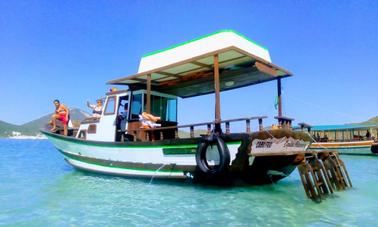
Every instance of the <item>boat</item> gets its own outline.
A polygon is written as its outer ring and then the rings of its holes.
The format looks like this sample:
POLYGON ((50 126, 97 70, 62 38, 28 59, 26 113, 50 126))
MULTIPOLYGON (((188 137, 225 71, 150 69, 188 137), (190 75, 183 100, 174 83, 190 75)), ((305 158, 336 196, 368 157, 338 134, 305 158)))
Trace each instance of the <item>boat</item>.
POLYGON ((378 124, 356 124, 334 125, 323 125, 311 126, 307 124, 301 123, 300 126, 302 129, 307 127, 307 130, 311 135, 314 141, 309 147, 310 150, 337 150, 339 154, 362 155, 369 155, 378 153, 378 143, 375 139, 377 138, 378 132, 378 124))
MULTIPOLYGON (((83 120, 78 128, 71 128, 67 136, 63 135, 61 130, 53 132, 43 128, 42 132, 64 157, 68 163, 78 169, 98 173, 123 176, 187 180, 206 183, 243 182, 250 184, 263 184, 275 182, 290 175, 303 159, 312 140, 307 133, 292 130, 293 119, 282 115, 281 80, 292 75, 289 71, 272 63, 268 49, 232 30, 224 30, 155 52, 142 56, 137 74, 114 79, 106 83, 111 86, 124 86, 125 89, 111 89, 106 95, 103 111, 100 118, 90 118, 83 120), (221 92, 240 88, 266 82, 276 82, 278 100, 277 129, 266 129, 263 124, 266 116, 237 117, 233 119, 221 119, 221 92), (182 125, 178 124, 177 116, 178 100, 214 93, 214 121, 182 125), (144 115, 161 118, 149 126, 144 124, 144 115), (231 125, 241 121, 245 126, 244 130, 232 131, 231 125), (127 110, 126 120, 119 118, 123 110, 127 110)), ((212 111, 210 107, 202 111, 212 111)), ((240 104, 241 109, 247 104, 240 104)))

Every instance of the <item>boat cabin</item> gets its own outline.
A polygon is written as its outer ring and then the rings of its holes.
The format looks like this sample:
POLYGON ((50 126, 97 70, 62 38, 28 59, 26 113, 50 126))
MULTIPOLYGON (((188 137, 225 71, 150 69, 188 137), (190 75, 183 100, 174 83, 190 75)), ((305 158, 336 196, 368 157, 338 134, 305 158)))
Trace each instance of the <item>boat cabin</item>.
POLYGON ((218 134, 222 132, 222 124, 224 124, 223 132, 230 133, 230 122, 237 121, 246 121, 246 133, 250 133, 250 121, 257 119, 261 130, 264 116, 241 118, 225 120, 221 119, 221 111, 220 92, 270 81, 277 81, 278 111, 277 119, 279 124, 289 128, 293 119, 282 117, 281 86, 281 79, 292 75, 290 72, 272 63, 268 50, 236 32, 227 30, 218 32, 169 48, 143 56, 137 74, 109 81, 108 85, 122 85, 127 86, 129 90, 107 92, 103 112, 100 119, 90 119, 83 121, 77 134, 77 138, 100 141, 137 141, 170 139, 178 137, 178 128, 188 127, 192 138, 195 126, 205 126, 208 132, 214 131, 218 134), (183 99, 213 93, 214 95, 215 113, 214 121, 183 126, 178 126, 177 119, 177 96, 183 99), (159 127, 147 129, 141 129, 141 116, 143 112, 160 117, 159 127))
MULTIPOLYGON (((141 127, 140 121, 140 117, 142 113, 147 111, 147 91, 142 89, 133 91, 129 90, 112 91, 107 93, 102 114, 100 118, 88 118, 82 121, 76 137, 82 139, 102 141, 133 141, 135 135, 127 133, 132 131, 141 127)), ((151 101, 151 106, 150 113, 155 116, 159 116, 161 119, 159 122, 162 127, 169 126, 177 126, 177 97, 175 96, 158 92, 152 91, 150 95, 151 101)))

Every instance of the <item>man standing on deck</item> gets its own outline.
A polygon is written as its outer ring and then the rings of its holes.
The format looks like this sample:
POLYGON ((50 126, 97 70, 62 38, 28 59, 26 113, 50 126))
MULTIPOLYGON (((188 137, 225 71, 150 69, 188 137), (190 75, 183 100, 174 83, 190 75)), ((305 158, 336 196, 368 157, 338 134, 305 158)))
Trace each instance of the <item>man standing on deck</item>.
POLYGON ((61 104, 59 100, 55 99, 57 100, 54 100, 54 104, 56 108, 54 113, 51 118, 50 124, 52 125, 52 129, 49 131, 55 132, 57 128, 56 127, 56 120, 60 120, 62 122, 64 131, 64 135, 67 136, 68 132, 69 111, 69 110, 65 105, 61 104))

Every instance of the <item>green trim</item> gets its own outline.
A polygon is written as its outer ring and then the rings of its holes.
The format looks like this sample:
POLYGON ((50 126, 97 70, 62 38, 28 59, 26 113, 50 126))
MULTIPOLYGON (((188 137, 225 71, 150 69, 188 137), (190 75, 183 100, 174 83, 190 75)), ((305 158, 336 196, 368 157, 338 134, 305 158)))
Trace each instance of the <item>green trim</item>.
MULTIPOLYGON (((94 165, 105 167, 120 169, 126 170, 130 170, 148 172, 156 172, 156 170, 147 169, 141 168, 137 168, 123 167, 115 165, 108 165, 94 161, 92 161, 86 160, 75 155, 62 151, 58 149, 65 157, 71 159, 85 163, 89 164, 94 165)), ((184 171, 178 170, 171 170, 173 169, 167 170, 162 169, 157 172, 168 172, 177 173, 181 173, 184 171)), ((109 162, 112 163, 114 162, 109 162)))
POLYGON ((263 49, 268 51, 268 49, 245 36, 240 33, 233 30, 229 30, 226 29, 222 30, 205 35, 188 41, 171 46, 166 48, 151 52, 144 55, 141 57, 144 58, 150 56, 167 51, 175 48, 181 46, 203 39, 208 37, 222 33, 224 33, 228 32, 233 33, 258 46, 263 49))
POLYGON ((196 150, 198 149, 194 148, 178 148, 180 149, 174 148, 163 148, 163 154, 166 155, 194 155, 196 154, 196 150))
MULTIPOLYGON (((163 154, 166 155, 195 155, 197 150, 197 146, 190 148, 177 148, 171 147, 167 148, 163 148, 163 154)), ((238 141, 233 141, 235 142, 229 142, 225 144, 229 145, 233 145, 234 144, 239 145, 242 143, 238 141)))
POLYGON ((69 138, 53 134, 48 134, 44 134, 49 138, 51 137, 57 139, 77 144, 81 144, 89 146, 113 148, 113 147, 117 148, 121 147, 128 148, 196 148, 198 144, 193 144, 173 145, 141 145, 133 144, 133 142, 127 143, 106 142, 101 142, 101 143, 94 141, 89 141, 73 138, 69 138))
MULTIPOLYGON (((77 144, 82 144, 84 145, 98 147, 117 148, 121 147, 126 148, 135 148, 139 149, 144 148, 162 148, 160 149, 169 148, 197 148, 197 143, 192 144, 170 145, 142 145, 136 144, 133 142, 126 143, 106 142, 100 142, 83 140, 75 138, 66 137, 61 135, 51 133, 43 131, 40 131, 44 134, 49 138, 51 137, 57 139, 77 144)), ((238 141, 232 141, 230 142, 226 142, 227 145, 234 144, 239 144, 242 142, 238 141)))

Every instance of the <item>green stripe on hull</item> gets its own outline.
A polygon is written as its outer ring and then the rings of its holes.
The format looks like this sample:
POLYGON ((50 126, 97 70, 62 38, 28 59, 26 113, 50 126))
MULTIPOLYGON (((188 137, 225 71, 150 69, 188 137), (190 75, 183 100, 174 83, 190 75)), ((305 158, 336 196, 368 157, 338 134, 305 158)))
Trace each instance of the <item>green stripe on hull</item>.
POLYGON ((163 154, 166 155, 195 155, 196 153, 196 147, 194 148, 163 148, 163 154))
MULTIPOLYGON (((152 169, 143 168, 143 167, 138 168, 134 167, 130 167, 125 163, 122 164, 124 165, 120 165, 119 162, 113 161, 96 159, 92 158, 88 158, 68 153, 61 150, 59 150, 66 158, 71 159, 82 162, 88 164, 100 166, 105 167, 120 169, 125 170, 130 170, 146 172, 157 172, 157 169, 159 169, 159 167, 152 169)), ((183 173, 183 170, 171 169, 163 168, 158 171, 159 172, 183 173)), ((165 166, 169 167, 172 165, 167 165, 165 166)), ((158 165, 163 166, 163 163, 158 165)), ((142 165, 144 164, 139 164, 142 165)))

